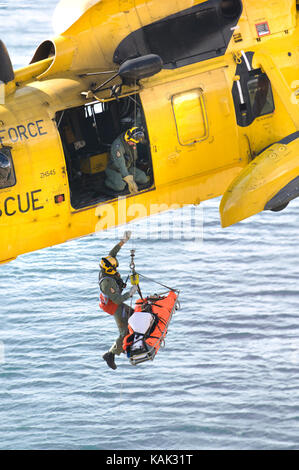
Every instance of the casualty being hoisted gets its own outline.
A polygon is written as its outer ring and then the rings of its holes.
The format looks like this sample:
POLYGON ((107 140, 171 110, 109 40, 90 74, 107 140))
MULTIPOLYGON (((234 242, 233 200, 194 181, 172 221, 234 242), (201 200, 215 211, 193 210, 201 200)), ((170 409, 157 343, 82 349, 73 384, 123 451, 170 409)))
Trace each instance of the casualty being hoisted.
POLYGON ((146 361, 153 360, 161 347, 164 347, 165 339, 172 316, 175 311, 179 309, 179 291, 168 287, 154 280, 140 274, 136 272, 134 260, 135 250, 131 249, 131 262, 130 267, 132 271, 131 280, 131 284, 137 286, 140 298, 136 302, 134 312, 130 317, 128 321, 128 327, 129 333, 125 337, 123 343, 123 348, 132 365, 136 365, 146 361), (139 277, 149 280, 166 288, 168 291, 143 298, 139 283, 139 277))

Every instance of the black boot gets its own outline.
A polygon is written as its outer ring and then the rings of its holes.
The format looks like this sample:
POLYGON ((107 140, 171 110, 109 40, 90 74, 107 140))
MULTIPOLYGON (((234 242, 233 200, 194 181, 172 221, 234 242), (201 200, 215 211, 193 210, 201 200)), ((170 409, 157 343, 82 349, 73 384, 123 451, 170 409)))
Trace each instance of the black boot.
POLYGON ((114 360, 115 355, 111 352, 107 352, 102 356, 105 361, 106 361, 108 366, 112 369, 115 370, 117 367, 114 360))

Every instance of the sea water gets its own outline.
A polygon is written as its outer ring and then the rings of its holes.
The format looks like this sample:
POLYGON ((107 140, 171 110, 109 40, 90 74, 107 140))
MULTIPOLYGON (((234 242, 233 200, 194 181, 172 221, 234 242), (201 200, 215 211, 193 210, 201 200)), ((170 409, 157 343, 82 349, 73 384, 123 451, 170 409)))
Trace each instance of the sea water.
MULTIPOLYGON (((299 257, 298 253, 299 203, 294 200, 282 214, 264 213, 225 230, 220 227, 218 208, 220 200, 216 199, 201 205, 163 214, 119 229, 97 234, 22 256, 13 262, 0 268, 1 303, 0 308, 0 449, 11 449, 299 449, 299 304, 298 285, 299 257), (136 267, 145 275, 180 290, 181 310, 176 313, 170 325, 165 347, 152 362, 133 367, 124 355, 117 360, 118 370, 109 370, 101 357, 117 336, 115 320, 98 309, 98 266, 100 257, 107 254, 126 228, 133 231, 133 238, 121 251, 119 257, 121 273, 125 278, 129 271, 130 249, 136 249, 136 267)), ((26 66, 39 42, 53 35, 51 20, 57 1, 1 1, 0 6, 1 38, 7 44, 15 67, 26 66)), ((144 292, 158 292, 161 287, 145 280, 142 285, 144 292)))

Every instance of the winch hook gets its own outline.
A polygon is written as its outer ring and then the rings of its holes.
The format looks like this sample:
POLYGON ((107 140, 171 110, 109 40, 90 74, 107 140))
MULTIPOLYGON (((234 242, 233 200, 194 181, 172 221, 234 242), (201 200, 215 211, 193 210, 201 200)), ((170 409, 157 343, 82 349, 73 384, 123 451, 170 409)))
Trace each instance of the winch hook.
POLYGON ((130 268, 132 272, 132 276, 131 274, 130 279, 132 285, 136 285, 138 290, 139 295, 142 301, 143 299, 139 283, 139 275, 140 274, 136 273, 135 264, 134 257, 135 259, 135 249, 132 249, 131 252, 131 259, 130 268))

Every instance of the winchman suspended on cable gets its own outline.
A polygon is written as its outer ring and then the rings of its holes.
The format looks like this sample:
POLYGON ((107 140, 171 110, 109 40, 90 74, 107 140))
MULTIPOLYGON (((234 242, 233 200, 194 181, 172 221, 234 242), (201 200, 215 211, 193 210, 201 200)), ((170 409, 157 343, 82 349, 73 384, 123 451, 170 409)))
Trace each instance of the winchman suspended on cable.
POLYGON ((102 258, 100 263, 99 284, 101 292, 100 295, 100 308, 114 317, 119 330, 119 336, 109 350, 103 355, 103 359, 107 362, 108 366, 113 369, 117 368, 115 361, 115 355, 120 355, 123 351, 123 340, 127 333, 128 329, 128 319, 133 310, 130 306, 126 305, 124 302, 134 295, 137 291, 138 287, 134 285, 131 289, 123 294, 123 290, 126 288, 126 284, 122 279, 118 271, 117 272, 118 264, 117 255, 122 246, 131 238, 131 231, 126 231, 123 237, 117 245, 112 249, 107 257, 102 258))
POLYGON ((130 267, 131 273, 130 280, 132 285, 131 289, 123 294, 128 278, 125 283, 117 270, 118 266, 117 254, 121 248, 131 238, 131 232, 127 230, 118 244, 112 249, 107 257, 102 258, 100 264, 101 270, 99 275, 100 297, 100 308, 114 317, 119 330, 119 336, 109 350, 102 356, 111 369, 116 369, 115 356, 125 352, 133 365, 149 360, 153 360, 156 354, 164 340, 173 313, 177 308, 179 290, 167 286, 156 280, 147 277, 135 271, 135 249, 131 249, 131 258, 130 267), (164 287, 168 291, 143 298, 139 282, 140 277, 164 287), (124 302, 132 297, 138 291, 140 299, 136 303, 135 310, 124 302), (136 345, 141 342, 144 350, 136 349, 136 345))

